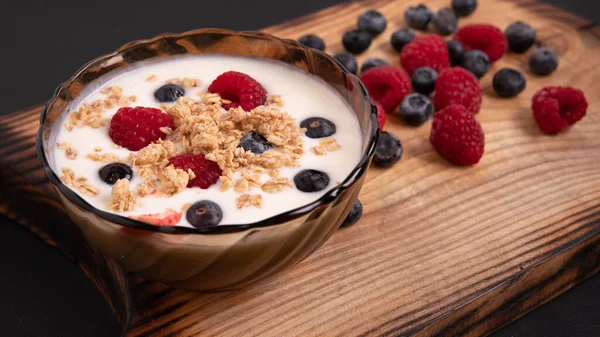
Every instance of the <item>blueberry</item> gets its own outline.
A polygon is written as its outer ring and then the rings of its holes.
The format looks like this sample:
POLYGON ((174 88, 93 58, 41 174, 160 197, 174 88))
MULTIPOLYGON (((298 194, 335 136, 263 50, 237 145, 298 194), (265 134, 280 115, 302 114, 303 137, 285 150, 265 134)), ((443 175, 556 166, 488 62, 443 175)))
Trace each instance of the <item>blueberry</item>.
POLYGON ((112 163, 102 167, 99 171, 99 175, 101 180, 110 185, 114 185, 119 179, 126 179, 131 180, 133 173, 132 169, 128 165, 121 163, 112 163))
POLYGON ((328 137, 336 133, 336 128, 335 124, 328 120, 324 118, 318 117, 313 117, 303 120, 300 124, 300 128, 307 128, 306 136, 310 138, 323 138, 328 137))
POLYGON ((405 97, 402 102, 399 110, 400 116, 408 125, 415 126, 419 126, 426 122, 432 115, 434 111, 434 107, 432 102, 427 96, 417 93, 413 93, 405 97))
POLYGON ((522 73, 516 70, 508 68, 504 68, 499 71, 494 75, 493 82, 493 87, 497 94, 501 97, 513 97, 519 94, 525 89, 526 85, 526 80, 522 73))
POLYGON ((385 16, 378 11, 374 10, 369 10, 364 12, 359 16, 357 25, 360 30, 368 31, 372 36, 376 36, 382 33, 386 29, 387 23, 385 16))
POLYGON ((458 24, 458 20, 456 15, 452 9, 448 8, 441 8, 433 15, 432 20, 432 24, 435 31, 439 34, 445 36, 449 35, 455 32, 457 28, 458 24))
POLYGON ((363 207, 361 202, 357 199, 354 203, 350 211, 345 219, 341 225, 341 227, 346 227, 350 226, 354 224, 362 217, 363 211, 363 207))
POLYGON ((432 17, 432 12, 429 8, 422 4, 417 5, 419 6, 414 6, 410 7, 405 13, 405 20, 407 25, 413 28, 417 29, 422 30, 426 29, 432 17))
POLYGON ((550 74, 555 71, 558 67, 558 56, 552 51, 548 49, 544 48, 539 48, 532 53, 529 59, 529 65, 531 69, 535 74, 544 76, 550 74))
POLYGON ((349 72, 356 75, 358 70, 358 64, 356 59, 353 54, 349 53, 339 53, 334 56, 334 57, 338 62, 342 64, 343 67, 349 72))
POLYGON ((316 192, 324 190, 330 183, 330 179, 328 175, 324 172, 316 170, 309 169, 307 170, 303 170, 294 176, 294 182, 297 189, 303 192, 316 192))
POLYGON ((414 91, 421 94, 425 95, 429 95, 434 91, 435 87, 435 83, 439 74, 432 68, 428 67, 422 67, 417 69, 416 69, 412 76, 411 81, 412 86, 414 91))
POLYGON ((326 47, 325 46, 325 42, 319 37, 313 34, 309 34, 303 36, 298 39, 298 42, 302 45, 306 47, 316 49, 322 51, 324 51, 326 47))
POLYGON ((411 42, 416 38, 416 34, 414 30, 409 28, 402 28, 397 30, 392 34, 391 39, 391 43, 393 47, 397 52, 401 52, 404 46, 411 42))
POLYGON ((358 30, 351 30, 344 33, 342 40, 344 46, 347 51, 354 54, 359 54, 363 52, 368 49, 372 42, 372 38, 370 34, 366 31, 357 29, 358 30))
POLYGON ((454 66, 458 66, 462 64, 464 58, 465 50, 463 46, 459 41, 453 40, 447 40, 446 43, 449 52, 451 64, 454 68, 454 66))
POLYGON ((197 202, 190 206, 186 212, 186 218, 191 225, 197 228, 200 228, 218 225, 221 222, 223 213, 219 205, 214 202, 207 200, 203 200, 197 202))
POLYGON ((489 58, 487 54, 479 50, 472 50, 465 53, 462 65, 462 67, 466 69, 472 73, 478 78, 483 77, 489 70, 491 63, 489 58))
POLYGON ((376 166, 383 168, 389 167, 397 163, 401 158, 403 154, 403 150, 401 142, 399 138, 393 134, 386 131, 380 132, 380 138, 374 155, 373 162, 376 166))
POLYGON ((179 85, 173 84, 166 84, 158 88, 154 93, 154 97, 160 102, 174 102, 179 98, 185 95, 185 89, 179 85))
POLYGON ((468 16, 474 12, 476 10, 477 6, 477 0, 452 0, 452 8, 456 14, 457 16, 462 17, 468 16))
POLYGON ((526 52, 535 43, 536 37, 536 31, 532 27, 525 23, 520 21, 518 21, 508 26, 505 32, 508 42, 510 50, 516 53, 520 54, 526 52))
POLYGON ((389 65, 387 61, 381 58, 373 57, 366 59, 360 68, 360 72, 363 73, 368 70, 372 68, 389 65))
POLYGON ((261 154, 271 149, 273 147, 268 142, 266 138, 259 134, 255 132, 250 132, 243 136, 238 147, 242 148, 246 151, 250 151, 257 155, 261 154))

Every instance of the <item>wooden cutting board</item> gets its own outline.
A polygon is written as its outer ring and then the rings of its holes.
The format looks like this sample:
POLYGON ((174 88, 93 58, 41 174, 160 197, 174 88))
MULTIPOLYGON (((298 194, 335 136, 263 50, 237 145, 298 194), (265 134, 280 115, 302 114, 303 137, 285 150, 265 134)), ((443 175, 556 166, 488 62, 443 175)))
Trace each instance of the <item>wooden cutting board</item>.
MULTIPOLYGON (((73 259, 98 286, 124 327, 126 336, 372 336, 405 335, 472 336, 488 334, 539 306, 597 272, 600 267, 600 90, 600 28, 559 10, 530 1, 485 0, 473 16, 460 22, 489 22, 503 28, 518 18, 536 27, 541 45, 550 47, 560 55, 560 68, 552 77, 538 78, 527 71, 527 56, 509 55, 492 67, 491 74, 507 65, 527 73, 528 87, 517 99, 499 99, 492 94, 490 74, 481 81, 485 94, 482 112, 477 116, 486 132, 486 154, 479 165, 469 168, 453 167, 439 157, 427 142, 431 124, 409 129, 391 114, 386 128, 402 137, 406 156, 391 170, 372 169, 360 196, 365 206, 363 219, 353 227, 341 230, 315 254, 286 273, 246 288, 229 292, 206 294, 185 291, 124 275, 116 264, 88 245, 64 213, 45 180, 33 148, 40 106, 0 117, 0 210, 73 259), (545 85, 569 85, 584 89, 590 103, 589 116, 559 136, 545 136, 538 130, 529 108, 533 93, 545 85)), ((396 64, 398 58, 389 45, 390 34, 401 25, 404 10, 418 1, 361 1, 341 5, 264 30, 282 37, 295 38, 307 33, 316 33, 325 38, 330 54, 341 51, 341 35, 366 8, 377 8, 388 16, 390 27, 359 60, 378 55, 396 64)), ((422 1, 436 9, 448 4, 448 0, 422 1)))

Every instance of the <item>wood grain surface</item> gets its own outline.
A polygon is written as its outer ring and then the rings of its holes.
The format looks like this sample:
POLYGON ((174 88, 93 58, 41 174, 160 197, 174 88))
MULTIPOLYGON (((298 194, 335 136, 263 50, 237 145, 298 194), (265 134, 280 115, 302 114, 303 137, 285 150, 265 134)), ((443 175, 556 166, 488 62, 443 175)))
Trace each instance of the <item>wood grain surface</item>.
MULTIPOLYGON (((406 156, 391 170, 372 169, 360 197, 365 207, 363 219, 353 227, 341 230, 315 254, 286 273, 247 288, 229 292, 202 294, 171 288, 158 283, 127 277, 93 248, 72 247, 77 234, 64 234, 74 227, 61 212, 47 216, 61 207, 48 187, 33 149, 33 136, 37 128, 39 106, 0 118, 0 148, 1 176, 0 209, 50 243, 58 246, 74 257, 106 297, 123 324, 126 336, 378 336, 401 335, 444 336, 484 336, 553 298, 600 270, 600 87, 596 79, 600 74, 600 28, 564 12, 532 1, 485 0, 473 16, 460 22, 489 22, 503 28, 515 20, 524 20, 537 29, 539 44, 553 49, 560 55, 560 68, 552 77, 535 77, 527 70, 527 55, 508 55, 492 67, 492 73, 507 65, 527 73, 528 87, 518 98, 507 100, 493 96, 490 74, 481 80, 485 94, 482 112, 477 116, 486 134, 486 153, 479 165, 469 168, 456 168, 440 158, 428 143, 430 124, 410 129, 390 114, 386 128, 402 138, 406 156), (557 137, 540 134, 530 111, 531 96, 545 85, 569 85, 583 89, 590 103, 587 118, 557 137), (46 206, 39 216, 26 213, 21 203, 35 203, 46 206)), ((367 8, 377 8, 388 16, 389 27, 358 60, 377 55, 397 64, 397 55, 388 44, 391 33, 402 24, 403 11, 417 1, 354 1, 264 30, 281 37, 294 38, 313 32, 325 38, 330 53, 341 51, 341 34, 353 24, 357 15, 367 8)), ((423 1, 435 9, 448 5, 448 0, 423 1)))

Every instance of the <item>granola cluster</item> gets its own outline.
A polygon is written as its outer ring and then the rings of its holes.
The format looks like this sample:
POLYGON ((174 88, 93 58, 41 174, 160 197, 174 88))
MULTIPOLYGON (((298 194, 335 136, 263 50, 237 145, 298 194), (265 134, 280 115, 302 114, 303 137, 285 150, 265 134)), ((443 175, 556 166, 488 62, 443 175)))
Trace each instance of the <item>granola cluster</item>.
POLYGON ((72 148, 70 143, 68 142, 64 142, 62 143, 57 143, 57 148, 65 151, 65 154, 68 159, 73 160, 77 157, 78 153, 78 151, 72 148))
POLYGON ((120 107, 127 106, 137 100, 136 96, 125 96, 122 92, 122 88, 115 86, 102 88, 100 92, 106 97, 87 103, 83 103, 79 109, 69 114, 66 123, 62 126, 68 131, 72 131, 75 127, 80 128, 85 127, 98 128, 103 127, 110 121, 102 114, 107 110, 116 106, 120 107))
POLYGON ((262 197, 260 194, 254 195, 246 194, 242 195, 236 199, 236 204, 237 208, 241 209, 241 208, 254 206, 260 208, 262 204, 262 197))
POLYGON ((176 84, 181 86, 185 88, 189 88, 196 87, 200 84, 200 81, 196 79, 184 77, 185 78, 174 78, 167 80, 167 83, 172 84, 176 84))
POLYGON ((130 154, 128 160, 132 167, 135 167, 138 175, 144 178, 144 182, 137 187, 138 196, 143 197, 151 194, 160 193, 170 195, 183 191, 186 187, 190 179, 194 179, 195 175, 191 170, 185 171, 180 169, 176 169, 173 165, 169 165, 168 158, 174 156, 178 153, 176 144, 170 141, 164 141, 160 140, 158 142, 149 145, 139 151, 135 154, 130 154), (161 189, 157 191, 157 182, 160 182, 161 189))
POLYGON ((125 179, 119 179, 113 186, 111 193, 111 202, 109 205, 109 209, 120 212, 133 210, 136 204, 136 197, 134 193, 130 190, 129 184, 129 180, 125 179))
POLYGON ((311 151, 317 155, 324 155, 328 152, 332 152, 338 150, 341 146, 337 143, 335 139, 331 138, 327 138, 329 139, 320 140, 319 144, 320 145, 311 147, 311 151))
MULTIPOLYGON (((200 80, 186 77, 182 78, 172 78, 165 81, 169 84, 176 84, 181 86, 185 88, 189 88, 196 87, 200 85, 200 80)), ((159 78, 154 74, 149 76, 146 79, 147 82, 155 82, 159 78)))
POLYGON ((121 161, 117 155, 113 153, 98 153, 94 152, 96 153, 90 153, 86 155, 86 159, 92 160, 93 161, 106 163, 117 162, 121 161))
POLYGON ((82 193, 88 195, 93 196, 98 194, 98 189, 94 186, 88 183, 87 177, 76 177, 74 171, 68 168, 63 168, 61 171, 62 175, 60 178, 62 182, 69 186, 73 187, 82 193))

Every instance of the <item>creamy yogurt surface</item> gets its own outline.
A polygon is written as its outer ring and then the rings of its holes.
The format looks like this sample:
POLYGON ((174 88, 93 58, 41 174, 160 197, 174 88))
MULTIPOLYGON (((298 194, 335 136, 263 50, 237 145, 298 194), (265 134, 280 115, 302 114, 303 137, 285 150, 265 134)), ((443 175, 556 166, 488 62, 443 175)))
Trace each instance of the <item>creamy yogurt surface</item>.
MULTIPOLYGON (((290 114, 296 121, 298 126, 302 120, 311 117, 324 117, 336 125, 336 133, 329 137, 334 139, 341 148, 321 155, 311 151, 311 147, 318 146, 322 139, 313 139, 303 135, 303 153, 299 161, 299 167, 285 167, 280 170, 280 175, 293 181, 294 176, 303 169, 313 169, 323 171, 329 175, 330 183, 323 191, 307 193, 299 191, 293 184, 278 193, 267 193, 256 187, 249 193, 262 195, 261 207, 238 208, 235 201, 241 194, 231 189, 221 192, 220 181, 207 189, 189 188, 170 196, 162 195, 150 195, 137 198, 138 203, 133 210, 120 212, 109 209, 112 186, 101 180, 97 171, 108 163, 88 159, 85 155, 95 153, 99 147, 103 153, 112 153, 125 162, 129 155, 136 152, 123 148, 117 148, 108 134, 110 119, 120 107, 115 106, 102 113, 107 125, 98 128, 76 127, 70 130, 60 127, 54 145, 68 143, 77 156, 68 156, 64 149, 56 148, 54 152, 54 169, 59 175, 63 168, 71 169, 77 177, 86 177, 88 183, 98 189, 97 195, 89 195, 74 189, 83 199, 98 209, 126 216, 162 213, 168 209, 181 210, 182 206, 202 200, 209 200, 219 204, 223 213, 221 224, 244 224, 256 222, 308 204, 318 199, 345 179, 357 164, 361 156, 362 143, 360 127, 356 116, 342 97, 323 81, 283 63, 258 59, 219 55, 193 55, 182 57, 171 57, 145 64, 137 65, 104 81, 92 84, 93 90, 76 104, 68 108, 71 112, 77 110, 84 103, 88 103, 105 97, 101 90, 108 87, 120 87, 125 97, 135 96, 135 102, 129 102, 126 106, 139 106, 161 108, 166 107, 154 97, 154 92, 172 78, 189 78, 198 80, 197 86, 185 88, 185 97, 198 99, 198 94, 204 92, 216 77, 227 71, 237 71, 247 74, 259 82, 266 90, 269 95, 279 95, 283 101, 283 106, 277 108, 290 114)), ((144 180, 134 171, 130 184, 132 191, 144 180)), ((183 212, 179 226, 191 226, 183 212)), ((269 175, 261 175, 261 182, 268 180, 269 175)))

